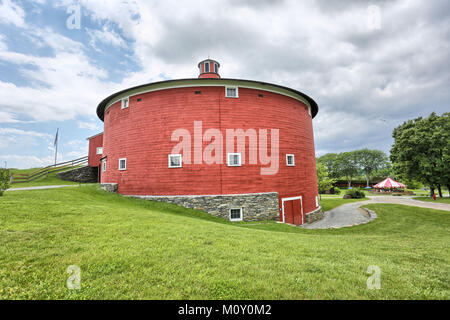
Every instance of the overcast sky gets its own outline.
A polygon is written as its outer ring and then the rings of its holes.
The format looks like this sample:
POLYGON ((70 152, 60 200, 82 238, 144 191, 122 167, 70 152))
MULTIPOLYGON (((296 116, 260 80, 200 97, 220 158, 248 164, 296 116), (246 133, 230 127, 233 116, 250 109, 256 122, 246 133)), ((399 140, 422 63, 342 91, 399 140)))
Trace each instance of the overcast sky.
POLYGON ((260 80, 294 88, 311 96, 319 104, 319 112, 314 120, 316 155, 367 147, 388 152, 392 143, 391 130, 407 119, 450 110, 450 0, 363 1, 359 0, 277 1, 270 0, 190 1, 58 0, 0 0, 0 166, 7 160, 8 166, 22 168, 52 164, 53 158, 53 141, 56 128, 60 128, 60 161, 87 155, 87 137, 102 131, 102 122, 96 118, 95 108, 103 98, 119 90, 136 85, 166 79, 198 77, 197 63, 208 56, 221 62, 221 77, 260 80), (79 30, 73 16, 73 4, 80 4, 81 14, 79 30))

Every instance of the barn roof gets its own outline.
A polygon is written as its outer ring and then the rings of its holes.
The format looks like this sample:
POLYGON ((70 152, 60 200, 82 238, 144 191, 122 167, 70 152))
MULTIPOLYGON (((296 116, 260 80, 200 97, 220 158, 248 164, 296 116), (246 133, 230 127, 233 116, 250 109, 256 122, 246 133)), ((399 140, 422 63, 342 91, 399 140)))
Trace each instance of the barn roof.
POLYGON ((97 115, 103 122, 104 118, 105 109, 114 103, 125 97, 153 91, 184 87, 207 86, 219 86, 234 85, 266 91, 270 91, 285 95, 303 101, 311 107, 312 117, 314 118, 318 112, 318 105, 311 97, 297 90, 283 86, 260 81, 239 79, 223 78, 216 79, 212 78, 187 78, 183 79, 167 80, 145 84, 133 87, 114 93, 103 100, 97 107, 97 115))

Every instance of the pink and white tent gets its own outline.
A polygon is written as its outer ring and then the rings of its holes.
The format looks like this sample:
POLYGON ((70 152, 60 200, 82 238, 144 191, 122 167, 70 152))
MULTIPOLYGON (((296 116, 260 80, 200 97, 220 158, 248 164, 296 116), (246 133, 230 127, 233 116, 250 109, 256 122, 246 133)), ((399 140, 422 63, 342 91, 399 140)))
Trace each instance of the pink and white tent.
POLYGON ((398 188, 406 188, 406 186, 405 185, 394 180, 388 177, 388 178, 380 182, 373 187, 376 188, 381 189, 398 188))

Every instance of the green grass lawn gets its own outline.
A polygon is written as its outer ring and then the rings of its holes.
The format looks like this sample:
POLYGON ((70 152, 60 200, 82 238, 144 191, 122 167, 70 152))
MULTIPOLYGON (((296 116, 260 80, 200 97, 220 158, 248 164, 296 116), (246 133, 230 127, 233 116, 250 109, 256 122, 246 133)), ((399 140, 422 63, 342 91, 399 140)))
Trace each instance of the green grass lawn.
POLYGON ((380 204, 367 206, 378 213, 378 219, 360 226, 330 230, 309 230, 273 222, 251 223, 231 223, 200 212, 167 204, 126 198, 98 190, 93 186, 48 190, 7 192, 0 200, 0 299, 389 299, 450 299, 449 268, 450 212, 397 205, 380 204), (66 272, 68 265, 78 265, 81 269, 81 290, 68 290, 65 284, 69 276, 66 272), (381 290, 367 290, 367 269, 372 264, 381 267, 381 290))
POLYGON ((436 201, 435 199, 434 201, 432 197, 414 197, 413 199, 421 201, 432 202, 436 202, 441 203, 450 204, 450 197, 446 197, 440 198, 441 197, 436 197, 436 201))
POLYGON ((341 195, 340 197, 324 197, 320 200, 320 204, 323 210, 324 211, 328 211, 341 205, 346 203, 362 201, 369 200, 368 198, 356 199, 343 199, 341 195))

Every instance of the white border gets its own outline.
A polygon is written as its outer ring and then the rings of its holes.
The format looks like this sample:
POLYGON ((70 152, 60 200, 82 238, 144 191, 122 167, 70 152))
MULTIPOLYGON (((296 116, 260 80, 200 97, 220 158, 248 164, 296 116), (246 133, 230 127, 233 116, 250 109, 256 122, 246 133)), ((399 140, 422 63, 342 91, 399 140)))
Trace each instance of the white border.
POLYGON ((295 166, 295 155, 293 154, 286 154, 286 166, 295 166), (293 157, 293 164, 289 164, 288 161, 288 157, 291 156, 293 157))
POLYGON ((238 167, 242 166, 242 157, 241 153, 227 153, 227 165, 230 167, 238 167), (239 155, 239 164, 230 164, 230 156, 232 156, 233 155, 239 155))
POLYGON ((180 154, 169 154, 168 157, 168 167, 171 168, 181 168, 182 166, 182 155, 180 154), (180 159, 180 165, 178 166, 171 166, 171 157, 179 157, 180 159))
POLYGON ((226 85, 225 88, 225 97, 228 98, 239 98, 239 88, 238 86, 226 85), (228 88, 233 89, 237 90, 236 91, 236 96, 228 96, 227 94, 227 90, 228 88))
POLYGON ((120 158, 119 161, 118 166, 119 164, 118 169, 120 171, 126 171, 127 169, 127 158, 120 158), (120 168, 120 164, 121 160, 125 160, 125 168, 120 168))
POLYGON ((229 220, 232 221, 243 221, 243 208, 241 207, 239 208, 230 208, 229 211, 229 220), (231 210, 240 210, 240 219, 232 219, 231 216, 231 210))
POLYGON ((296 197, 282 198, 282 213, 283 221, 281 222, 285 223, 285 219, 284 204, 285 201, 297 200, 300 199, 301 206, 302 224, 306 223, 305 222, 305 217, 303 213, 303 207, 302 196, 298 196, 296 197))

